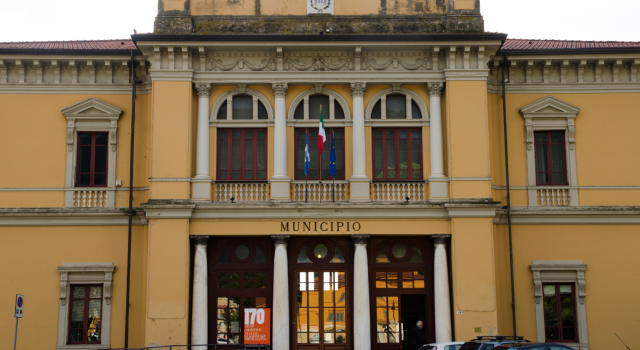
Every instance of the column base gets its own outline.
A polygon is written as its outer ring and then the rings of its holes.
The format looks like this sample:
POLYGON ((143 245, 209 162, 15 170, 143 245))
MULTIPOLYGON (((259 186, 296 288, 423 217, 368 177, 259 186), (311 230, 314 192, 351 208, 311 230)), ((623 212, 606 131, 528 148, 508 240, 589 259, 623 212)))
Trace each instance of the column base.
POLYGON ((283 177, 275 177, 275 176, 270 179, 270 186, 271 192, 270 201, 277 203, 287 203, 291 202, 290 189, 291 183, 291 179, 285 176, 283 177))
POLYGON ((191 200, 197 202, 212 202, 212 179, 209 177, 203 177, 199 178, 194 176, 191 181, 191 200))
POLYGON ((370 180, 367 176, 361 177, 352 176, 349 181, 350 183, 350 196, 349 203, 371 203, 370 192, 370 180))
POLYGON ((449 201, 449 190, 448 186, 449 180, 447 177, 433 177, 428 179, 429 199, 431 201, 449 201))

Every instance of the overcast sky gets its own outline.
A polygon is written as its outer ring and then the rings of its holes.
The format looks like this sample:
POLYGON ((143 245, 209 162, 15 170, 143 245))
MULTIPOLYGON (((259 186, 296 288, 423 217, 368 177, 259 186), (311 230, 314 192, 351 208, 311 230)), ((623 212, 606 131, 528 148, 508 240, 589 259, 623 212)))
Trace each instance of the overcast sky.
MULTIPOLYGON (((13 41, 77 40, 98 39, 117 39, 128 38, 134 28, 140 33, 151 32, 157 8, 157 0, 28 0, 0 0, 0 42, 13 41)), ((485 22, 485 30, 508 33, 510 38, 640 41, 640 30, 638 26, 638 14, 640 14, 640 0, 481 0, 481 9, 485 22)))

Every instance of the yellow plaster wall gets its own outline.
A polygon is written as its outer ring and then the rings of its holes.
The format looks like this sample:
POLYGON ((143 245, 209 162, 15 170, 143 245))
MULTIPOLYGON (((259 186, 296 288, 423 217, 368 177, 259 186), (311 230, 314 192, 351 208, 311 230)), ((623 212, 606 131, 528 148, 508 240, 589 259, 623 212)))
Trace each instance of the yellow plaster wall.
MULTIPOLYGON (((82 94, 0 94, 0 100, 3 110, 3 126, 0 130, 0 146, 5 152, 0 153, 0 176, 2 188, 36 188, 60 189, 60 191, 46 192, 0 192, 0 207, 64 207, 64 193, 66 170, 66 158, 69 154, 66 149, 66 137, 67 121, 60 110, 93 97, 124 110, 118 123, 117 143, 116 179, 121 180, 123 187, 129 187, 129 168, 131 109, 131 95, 82 94)), ((148 122, 148 95, 138 95, 136 107, 136 142, 134 152, 135 161, 134 178, 134 187, 148 187, 148 137, 146 133, 148 122)), ((116 206, 128 206, 128 194, 124 202, 116 199, 116 206)), ((141 192, 138 202, 146 200, 145 193, 141 192)))
POLYGON ((149 224, 149 238, 147 306, 145 344, 155 343, 164 344, 186 344, 188 340, 189 273, 190 265, 189 224, 187 219, 150 219, 149 224))
MULTIPOLYGON (((640 178, 634 175, 640 171, 640 163, 628 160, 636 158, 636 150, 640 149, 640 138, 636 137, 636 130, 640 129, 640 119, 636 118, 640 94, 624 93, 610 93, 606 94, 507 94, 507 114, 510 174, 511 186, 527 186, 526 151, 526 137, 523 117, 519 112, 521 108, 550 95, 581 108, 576 119, 576 157, 578 186, 640 186, 640 178)), ((506 186, 504 162, 504 150, 502 108, 502 99, 500 94, 489 94, 490 119, 489 123, 491 152, 492 185, 497 186, 506 186)), ((630 190, 602 189, 595 190, 587 189, 580 189, 580 205, 637 205, 638 201, 630 190)), ((526 198, 521 198, 512 205, 526 205, 526 198)))
POLYGON ((494 247, 492 218, 453 218, 451 222, 451 249, 453 313, 452 320, 455 330, 454 341, 467 341, 480 334, 474 333, 473 327, 481 327, 481 335, 502 334, 500 329, 492 329, 498 326, 498 317, 496 301, 496 277, 494 273, 495 264, 493 251, 494 247))
MULTIPOLYGON (((585 277, 586 309, 590 348, 595 349, 611 348, 611 344, 615 341, 614 332, 623 339, 631 349, 640 346, 636 336, 638 323, 637 316, 640 311, 640 304, 634 301, 640 292, 640 280, 634 276, 635 267, 640 266, 640 257, 636 252, 640 241, 637 225, 512 225, 517 320, 518 334, 534 342, 536 337, 534 287, 532 273, 529 266, 533 260, 582 260, 587 266, 585 277)), ((500 334, 512 334, 511 302, 509 266, 508 233, 507 225, 498 225, 496 229, 496 272, 499 282, 500 334)))
MULTIPOLYGON (((47 227, 1 227, 0 260, 5 267, 0 273, 2 284, 0 291, 0 299, 10 301, 15 299, 15 294, 25 294, 24 316, 19 322, 18 339, 17 343, 18 349, 41 349, 52 348, 57 340, 60 285, 60 275, 57 269, 62 263, 85 262, 112 262, 116 267, 113 277, 112 296, 111 347, 123 347, 124 337, 127 250, 127 226, 49 226, 47 227), (16 249, 19 245, 28 242, 28 247, 16 249)), ((142 347, 144 334, 140 324, 144 319, 146 304, 144 294, 145 267, 143 261, 146 257, 146 227, 134 225, 132 235, 132 250, 130 312, 130 346, 142 347)), ((12 302, 2 302, 0 306, 0 312, 8 316, 0 318, 0 349, 12 349, 13 343, 15 322, 12 302)))
POLYGON ((184 11, 185 10, 185 6, 186 0, 162 0, 163 2, 163 10, 166 11, 172 11, 176 10, 179 11, 184 11))

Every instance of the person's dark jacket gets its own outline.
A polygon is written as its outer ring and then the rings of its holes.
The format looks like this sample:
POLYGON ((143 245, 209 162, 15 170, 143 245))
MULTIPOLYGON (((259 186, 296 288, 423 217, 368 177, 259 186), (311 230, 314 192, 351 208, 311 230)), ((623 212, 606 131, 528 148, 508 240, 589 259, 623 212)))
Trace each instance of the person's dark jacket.
POLYGON ((423 341, 422 330, 419 326, 416 325, 413 329, 412 332, 412 350, 418 350, 424 343, 423 341))

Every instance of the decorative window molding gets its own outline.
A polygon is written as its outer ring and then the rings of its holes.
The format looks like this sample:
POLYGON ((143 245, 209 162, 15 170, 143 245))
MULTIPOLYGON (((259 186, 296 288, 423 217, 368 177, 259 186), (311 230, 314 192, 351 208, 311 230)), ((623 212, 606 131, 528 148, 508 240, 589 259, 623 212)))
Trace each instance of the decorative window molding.
POLYGON ((329 116, 324 121, 327 126, 337 126, 351 125, 351 112, 346 100, 341 95, 334 91, 323 87, 323 84, 316 84, 315 87, 304 91, 297 95, 290 105, 287 117, 287 126, 301 126, 299 127, 317 126, 319 120, 315 119, 309 119, 308 102, 309 97, 312 95, 320 94, 329 96, 329 116), (296 109, 304 100, 306 103, 305 107, 307 110, 305 113, 305 119, 294 119, 296 109), (334 119, 335 103, 338 103, 344 112, 344 119, 334 119))
POLYGON ((246 87, 246 84, 239 84, 238 88, 227 91, 218 98, 214 104, 210 114, 210 127, 238 127, 242 128, 262 126, 266 127, 274 125, 274 115, 273 108, 266 97, 261 93, 255 90, 246 87), (232 103, 234 95, 248 95, 253 97, 253 120, 232 120, 232 113, 233 107, 232 103), (264 106, 267 112, 268 118, 266 119, 258 119, 258 101, 260 101, 264 106), (219 110, 223 105, 227 103, 228 119, 217 119, 217 115, 219 110))
MULTIPOLYGON (((392 88, 385 89, 377 93, 370 101, 366 109, 365 118, 365 126, 371 126, 382 127, 395 126, 418 127, 430 125, 429 113, 425 103, 416 93, 410 90, 400 87, 400 84, 393 84, 392 88), (372 112, 377 102, 381 100, 386 100, 386 95, 395 95, 397 94, 405 95, 407 99, 416 103, 422 115, 422 119, 411 119, 411 108, 407 108, 407 119, 386 119, 384 116, 383 119, 371 119, 372 112)), ((385 114, 386 116, 386 111, 383 105, 382 108, 385 114)))
POLYGON ((585 273, 587 266, 580 260, 561 260, 557 261, 551 260, 546 261, 542 260, 534 260, 530 266, 533 275, 537 337, 538 342, 542 343, 546 342, 545 331, 543 293, 543 283, 571 283, 575 284, 576 295, 578 299, 576 306, 578 335, 579 339, 579 344, 566 344, 572 347, 588 350, 589 346, 587 329, 586 304, 585 281, 585 273))
POLYGON ((120 108, 108 104, 93 97, 61 110, 67 121, 67 156, 65 188, 65 207, 115 207, 115 191, 117 155, 117 132, 119 119, 123 112, 120 108), (78 149, 77 142, 77 134, 84 131, 89 132, 108 132, 109 136, 108 170, 107 187, 75 187, 77 154, 78 149))
POLYGON ((577 107, 552 96, 548 96, 519 109, 525 121, 526 135, 527 169, 529 206, 542 206, 546 205, 561 206, 579 206, 575 148, 575 120, 580 109, 577 107), (536 186, 536 180, 534 132, 539 130, 544 131, 560 130, 565 132, 565 148, 568 186, 536 186), (566 196, 568 200, 563 200, 566 196))
POLYGON ((116 268, 111 262, 103 263, 63 263, 58 268, 60 275, 60 287, 58 325, 58 331, 57 350, 80 349, 85 350, 92 349, 106 349, 110 348, 111 305, 111 296, 112 290, 113 274, 116 268), (101 344, 89 344, 67 345, 68 338, 70 289, 70 284, 77 285, 101 284, 103 287, 103 292, 101 344))

